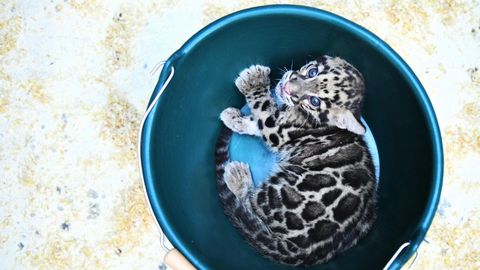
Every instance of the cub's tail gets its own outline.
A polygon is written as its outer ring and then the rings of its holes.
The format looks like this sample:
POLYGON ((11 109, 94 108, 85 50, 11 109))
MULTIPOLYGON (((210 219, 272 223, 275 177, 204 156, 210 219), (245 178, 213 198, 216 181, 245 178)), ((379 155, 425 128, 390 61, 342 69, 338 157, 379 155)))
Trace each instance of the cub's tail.
POLYGON ((232 135, 232 131, 224 126, 216 146, 216 169, 217 187, 221 204, 222 204, 225 214, 233 225, 234 225, 245 239, 258 251, 265 256, 277 262, 292 265, 302 264, 304 261, 297 257, 298 248, 273 233, 254 211, 249 200, 239 200, 228 187, 224 180, 225 166, 230 162, 229 157, 229 146, 232 135))
POLYGON ((249 200, 239 200, 228 187, 224 180, 225 165, 229 162, 229 146, 232 135, 232 131, 228 128, 224 127, 219 138, 216 148, 216 170, 217 186, 219 197, 225 213, 228 218, 235 227, 240 230, 243 236, 250 240, 258 233, 263 230, 268 230, 263 222, 255 213, 251 207, 249 200))

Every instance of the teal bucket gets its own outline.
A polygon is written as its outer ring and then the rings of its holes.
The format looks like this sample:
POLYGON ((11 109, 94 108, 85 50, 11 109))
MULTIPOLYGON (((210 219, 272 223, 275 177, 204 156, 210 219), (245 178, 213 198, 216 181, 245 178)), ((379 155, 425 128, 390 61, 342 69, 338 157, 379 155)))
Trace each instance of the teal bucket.
POLYGON ((171 243, 198 269, 294 269, 265 259, 246 243, 225 216, 217 195, 216 187, 214 150, 221 128, 219 113, 228 106, 242 107, 245 101, 235 88, 233 81, 241 70, 253 64, 262 64, 272 67, 272 79, 281 77, 279 68, 293 64, 294 68, 301 66, 311 57, 327 54, 344 58, 363 73, 366 83, 366 93, 363 117, 370 127, 378 148, 381 172, 378 191, 378 218, 371 232, 357 245, 325 264, 307 267, 309 269, 383 269, 388 262, 389 269, 399 269, 414 253, 424 238, 436 210, 441 191, 443 168, 443 154, 440 134, 434 111, 423 87, 408 65, 383 41, 365 29, 332 13, 312 8, 287 5, 274 5, 244 10, 219 19, 198 32, 167 60, 151 98, 150 105, 174 69, 175 73, 164 92, 147 117, 141 136, 140 150, 145 190, 155 217, 171 243))

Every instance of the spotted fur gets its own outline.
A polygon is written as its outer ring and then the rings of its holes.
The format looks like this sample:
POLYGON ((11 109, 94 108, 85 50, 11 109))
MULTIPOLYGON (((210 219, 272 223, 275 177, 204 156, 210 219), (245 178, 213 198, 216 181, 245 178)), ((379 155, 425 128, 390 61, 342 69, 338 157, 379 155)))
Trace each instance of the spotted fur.
POLYGON ((227 128, 223 131, 216 148, 217 182, 220 198, 226 215, 252 246, 265 256, 280 263, 290 265, 309 265, 328 262, 335 255, 355 245, 370 229, 375 219, 376 183, 370 154, 361 136, 366 131, 359 121, 364 91, 364 81, 359 71, 342 59, 324 56, 308 63, 299 70, 286 72, 274 91, 286 105, 277 107, 269 92, 270 88, 269 68, 257 65, 242 71, 235 82, 238 89, 245 96, 253 116, 242 116, 238 109, 228 108, 221 113, 221 119, 227 128), (232 131, 261 137, 269 148, 279 156, 280 160, 271 173, 270 177, 258 187, 254 187, 248 164, 228 160, 228 146, 232 131))

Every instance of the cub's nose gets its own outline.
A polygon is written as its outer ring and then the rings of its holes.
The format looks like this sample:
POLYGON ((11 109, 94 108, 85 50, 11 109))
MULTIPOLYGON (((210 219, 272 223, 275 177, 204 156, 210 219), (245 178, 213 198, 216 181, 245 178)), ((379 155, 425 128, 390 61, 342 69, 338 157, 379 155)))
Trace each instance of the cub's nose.
POLYGON ((290 80, 289 80, 285 83, 284 87, 284 91, 289 95, 291 94, 290 90, 290 86, 289 84, 290 80))

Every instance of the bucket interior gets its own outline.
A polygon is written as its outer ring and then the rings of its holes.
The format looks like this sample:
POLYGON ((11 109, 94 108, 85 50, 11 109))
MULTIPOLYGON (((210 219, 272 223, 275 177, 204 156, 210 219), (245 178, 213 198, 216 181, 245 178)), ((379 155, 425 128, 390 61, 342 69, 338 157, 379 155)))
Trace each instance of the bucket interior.
POLYGON ((255 63, 272 67, 271 80, 281 77, 280 67, 298 68, 314 57, 325 54, 342 57, 352 64, 363 74, 366 84, 366 96, 362 115, 374 135, 379 153, 381 172, 378 191, 378 218, 371 232, 354 247, 336 257, 327 264, 308 267, 308 269, 382 269, 402 243, 412 241, 410 251, 400 255, 394 265, 398 267, 406 261, 423 237, 431 221, 426 214, 436 207, 436 200, 432 198, 437 179, 435 136, 430 128, 436 124, 418 93, 418 87, 393 58, 367 36, 355 31, 339 17, 317 10, 284 8, 266 12, 254 12, 224 20, 193 38, 194 42, 177 52, 168 62, 162 73, 156 92, 174 66, 175 74, 146 123, 142 148, 147 192, 156 216, 168 238, 193 264, 202 269, 292 269, 265 259, 250 247, 225 217, 217 195, 214 152, 221 126, 219 115, 227 106, 242 107, 245 101, 232 82, 241 70, 255 63))

